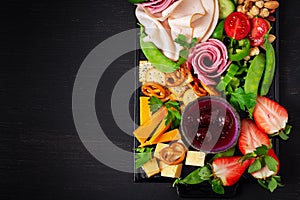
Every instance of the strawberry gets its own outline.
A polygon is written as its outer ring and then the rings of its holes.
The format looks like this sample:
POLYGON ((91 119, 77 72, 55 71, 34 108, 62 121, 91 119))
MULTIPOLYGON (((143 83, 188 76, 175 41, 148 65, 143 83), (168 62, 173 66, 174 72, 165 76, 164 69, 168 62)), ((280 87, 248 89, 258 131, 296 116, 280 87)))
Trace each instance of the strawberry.
POLYGON ((257 127, 263 131, 268 134, 273 134, 281 131, 285 129, 288 119, 288 114, 285 108, 280 105, 276 102, 268 98, 263 96, 259 96, 258 98, 257 96, 257 103, 254 108, 253 114, 257 127))
POLYGON ((277 162, 276 170, 275 171, 271 171, 267 165, 261 168, 259 171, 251 173, 254 178, 261 179, 265 179, 272 176, 277 174, 279 170, 279 160, 275 153, 273 149, 269 149, 268 153, 266 154, 274 158, 277 162))
POLYGON ((256 148, 262 146, 263 144, 267 146, 268 148, 270 145, 270 141, 267 135, 264 133, 259 129, 257 127, 253 121, 249 119, 243 119, 241 125, 241 131, 240 136, 238 140, 239 150, 240 148, 241 153, 245 155, 245 154, 253 152, 256 148))
POLYGON ((214 176, 220 179, 222 183, 223 186, 231 186, 238 182, 238 181, 243 174, 247 168, 249 166, 250 162, 249 160, 244 161, 243 163, 239 162, 239 159, 241 159, 241 156, 234 156, 232 157, 223 157, 217 158, 213 161, 212 166, 214 176))

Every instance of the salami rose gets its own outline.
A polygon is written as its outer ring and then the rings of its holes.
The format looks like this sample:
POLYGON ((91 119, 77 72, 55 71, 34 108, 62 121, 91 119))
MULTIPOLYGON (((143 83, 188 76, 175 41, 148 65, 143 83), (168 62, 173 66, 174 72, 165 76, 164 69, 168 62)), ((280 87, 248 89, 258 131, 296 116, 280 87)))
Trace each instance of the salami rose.
POLYGON ((210 39, 205 42, 199 43, 195 47, 191 49, 188 59, 187 65, 191 68, 193 68, 194 72, 198 77, 198 79, 202 81, 205 85, 216 85, 217 83, 216 79, 220 77, 220 76, 228 67, 230 63, 228 60, 228 56, 226 46, 220 41, 216 39, 210 39))
POLYGON ((173 3, 174 3, 175 0, 149 0, 151 1, 147 2, 139 4, 139 5, 144 7, 148 9, 148 11, 152 14, 159 13, 163 11, 167 8, 173 3))

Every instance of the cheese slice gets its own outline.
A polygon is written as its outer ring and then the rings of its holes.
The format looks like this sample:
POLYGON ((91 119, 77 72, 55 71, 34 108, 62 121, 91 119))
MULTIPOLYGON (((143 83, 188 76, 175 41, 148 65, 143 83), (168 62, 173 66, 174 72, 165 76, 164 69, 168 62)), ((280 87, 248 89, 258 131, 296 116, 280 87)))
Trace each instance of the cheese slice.
POLYGON ((179 140, 181 139, 181 135, 178 129, 175 129, 171 130, 163 134, 156 139, 151 142, 147 141, 139 146, 140 147, 148 146, 149 145, 153 145, 158 143, 162 143, 174 141, 179 140))
POLYGON ((133 133, 137 140, 142 144, 143 144, 154 131, 161 122, 166 116, 167 114, 167 110, 165 107, 161 107, 160 109, 151 116, 150 120, 146 122, 142 125, 137 128, 133 133))
POLYGON ((139 98, 140 102, 140 125, 144 125, 143 124, 151 119, 151 115, 150 108, 148 101, 149 101, 149 97, 143 96, 142 96, 139 98))
POLYGON ((154 141, 158 138, 169 128, 171 124, 169 123, 167 126, 166 123, 167 119, 165 118, 164 118, 158 127, 155 131, 151 138, 150 137, 149 143, 153 143, 153 141, 154 141))
POLYGON ((204 166, 205 157, 205 153, 204 152, 196 151, 188 151, 186 157, 186 158, 185 164, 187 165, 194 166, 204 166))
POLYGON ((152 158, 152 159, 145 163, 142 167, 148 178, 154 175, 159 173, 160 171, 157 160, 155 159, 157 158, 152 158))

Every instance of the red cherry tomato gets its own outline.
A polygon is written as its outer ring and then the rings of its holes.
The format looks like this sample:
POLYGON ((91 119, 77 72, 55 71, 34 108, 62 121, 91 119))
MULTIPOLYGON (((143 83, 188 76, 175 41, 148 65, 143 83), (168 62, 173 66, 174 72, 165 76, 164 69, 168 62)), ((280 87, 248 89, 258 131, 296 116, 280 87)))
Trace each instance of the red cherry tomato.
POLYGON ((250 45, 253 46, 259 46, 263 44, 264 42, 264 37, 267 32, 268 32, 269 28, 269 26, 265 20, 261 18, 254 18, 251 20, 251 24, 252 28, 249 37, 250 41, 250 45))
POLYGON ((269 27, 266 21, 262 18, 253 18, 251 21, 251 25, 252 27, 250 35, 251 38, 256 39, 260 39, 262 36, 263 38, 268 31, 269 29, 269 27))
POLYGON ((240 40, 244 38, 249 34, 250 30, 250 22, 247 15, 244 14, 240 12, 233 12, 226 18, 224 26, 226 34, 230 37, 236 39, 236 40, 240 40))
POLYGON ((258 39, 257 39, 250 37, 249 36, 250 42, 250 46, 259 46, 263 44, 264 42, 264 38, 262 37, 258 39))

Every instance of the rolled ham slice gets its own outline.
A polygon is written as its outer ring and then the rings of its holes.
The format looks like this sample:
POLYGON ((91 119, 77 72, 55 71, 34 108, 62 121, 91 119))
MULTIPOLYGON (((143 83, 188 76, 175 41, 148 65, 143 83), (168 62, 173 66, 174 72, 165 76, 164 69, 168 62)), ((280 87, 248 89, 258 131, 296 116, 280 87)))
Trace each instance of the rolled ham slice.
POLYGON ((146 8, 151 14, 155 14, 163 11, 168 8, 171 4, 173 4, 175 0, 149 0, 151 1, 139 4, 141 6, 146 8))
POLYGON ((206 85, 215 85, 218 83, 215 79, 219 77, 229 66, 230 62, 227 62, 228 58, 226 46, 220 41, 216 39, 209 39, 208 41, 197 44, 194 48, 191 49, 187 62, 189 67, 192 67, 199 80, 200 80, 206 85))

